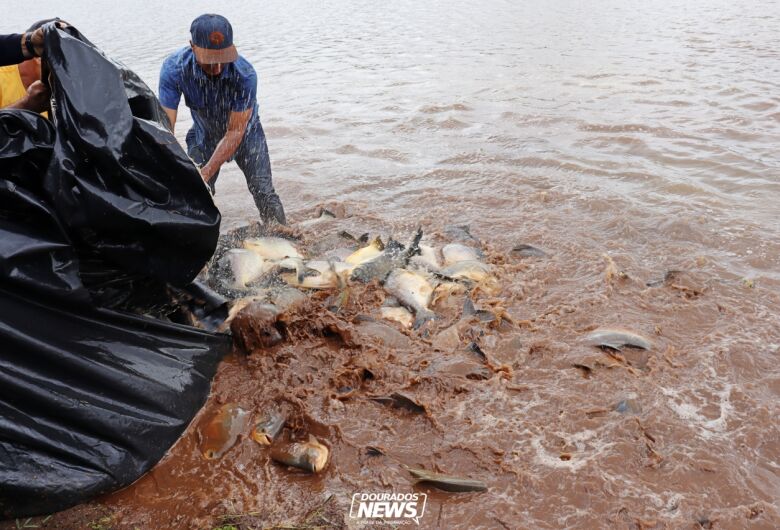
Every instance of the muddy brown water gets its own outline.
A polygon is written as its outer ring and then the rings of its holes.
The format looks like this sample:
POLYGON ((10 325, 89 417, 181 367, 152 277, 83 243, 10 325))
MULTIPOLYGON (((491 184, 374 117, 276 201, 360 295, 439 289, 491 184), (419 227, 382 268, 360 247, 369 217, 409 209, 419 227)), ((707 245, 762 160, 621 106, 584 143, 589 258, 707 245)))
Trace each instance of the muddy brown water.
MULTIPOLYGON (((446 227, 468 223, 500 275, 501 292, 475 295, 476 302, 503 306, 515 323, 496 328, 482 323, 465 324, 456 342, 436 352, 431 338, 458 319, 461 299, 443 305, 427 339, 412 331, 397 350, 359 333, 358 314, 374 314, 382 292, 355 292, 340 316, 326 311, 327 295, 319 295, 290 323, 291 339, 269 350, 231 356, 220 366, 208 405, 164 461, 131 487, 36 523, 51 528, 213 528, 228 522, 248 528, 286 525, 354 526, 347 513, 353 492, 428 492, 424 528, 780 528, 780 352, 779 89, 777 1, 741 5, 720 1, 579 4, 570 2, 399 3, 381 8, 357 3, 270 2, 259 4, 241 1, 220 7, 236 27, 236 43, 260 72, 259 99, 278 189, 293 222, 311 218, 318 203, 339 203, 350 216, 306 228, 308 244, 343 229, 408 237, 419 224, 437 247, 453 240, 446 227), (255 414, 279 406, 293 418, 283 437, 314 435, 331 449, 329 466, 318 476, 292 471, 273 463, 246 430, 220 459, 203 459, 197 432, 202 421, 229 402, 255 414), (485 480, 488 492, 452 494, 414 486, 402 464, 485 480), (652 340, 652 349, 609 354, 585 343, 585 335, 601 326, 629 329, 652 340), (399 391, 426 407, 421 415, 369 399, 399 391), (546 258, 511 255, 517 244, 530 244, 550 254, 546 258), (487 355, 492 370, 467 347, 474 340, 487 355), (382 448, 385 456, 369 456, 368 446, 382 448)), ((162 56, 186 41, 190 19, 215 7, 205 2, 138 2, 132 13, 121 3, 100 8, 39 2, 3 19, 2 29, 10 31, 57 12, 154 86, 162 56), (161 36, 151 16, 172 28, 161 36)), ((236 167, 226 166, 215 196, 227 230, 255 218, 254 208, 236 167)), ((179 138, 190 122, 183 106, 179 138)))

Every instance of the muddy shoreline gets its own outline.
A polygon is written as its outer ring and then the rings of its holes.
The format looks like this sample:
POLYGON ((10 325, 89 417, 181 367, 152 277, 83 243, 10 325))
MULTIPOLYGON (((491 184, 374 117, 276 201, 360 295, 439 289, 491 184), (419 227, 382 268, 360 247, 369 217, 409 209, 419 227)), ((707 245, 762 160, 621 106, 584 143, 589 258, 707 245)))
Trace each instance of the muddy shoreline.
MULTIPOLYGON (((159 465, 129 488, 33 523, 48 528, 213 528, 231 524, 240 529, 302 526, 320 516, 319 527, 360 527, 347 517, 353 492, 426 492, 429 500, 421 526, 428 528, 606 527, 643 528, 769 528, 780 524, 773 468, 780 454, 776 407, 763 396, 776 391, 778 378, 761 379, 772 370, 778 346, 762 356, 739 321, 746 315, 755 315, 753 334, 773 334, 771 321, 759 318, 779 306, 775 294, 723 274, 715 262, 681 256, 670 279, 661 268, 646 269, 621 254, 576 253, 548 241, 525 240, 549 252, 545 258, 512 255, 510 241, 493 240, 478 226, 472 228, 498 273, 500 292, 472 296, 479 307, 504 310, 512 319, 496 323, 462 318, 463 296, 452 296, 433 308, 440 317, 421 333, 380 319, 376 312, 386 294, 375 284, 354 288, 343 307, 333 312, 333 292, 313 293, 306 304, 284 316, 285 342, 268 350, 231 354, 219 368, 209 401, 186 433, 159 465), (206 417, 228 402, 256 416, 274 407, 290 416, 283 436, 294 440, 312 433, 330 449, 329 466, 317 476, 271 462, 267 449, 253 441, 248 427, 219 459, 204 459, 199 432, 206 417), (488 492, 450 493, 414 484, 404 464, 486 481, 488 492), (607 351, 586 344, 585 336, 603 325, 630 329, 652 340, 650 350, 607 351), (375 398, 400 392, 423 407, 411 411, 375 398), (392 330, 365 327, 373 319, 392 330)), ((339 230, 383 230, 382 222, 357 214, 305 229, 305 243, 310 245, 339 230)), ((438 246, 447 241, 446 224, 435 225, 425 239, 438 246)))

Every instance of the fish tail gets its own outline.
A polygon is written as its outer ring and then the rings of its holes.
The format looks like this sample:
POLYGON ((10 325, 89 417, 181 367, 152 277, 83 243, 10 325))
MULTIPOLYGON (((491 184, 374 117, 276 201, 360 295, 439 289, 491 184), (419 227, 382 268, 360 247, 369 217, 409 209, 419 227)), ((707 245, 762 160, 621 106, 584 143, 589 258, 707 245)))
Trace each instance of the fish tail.
POLYGON ((431 320, 435 320, 436 316, 434 312, 429 310, 417 311, 413 325, 414 329, 418 329, 424 325, 427 322, 431 320))

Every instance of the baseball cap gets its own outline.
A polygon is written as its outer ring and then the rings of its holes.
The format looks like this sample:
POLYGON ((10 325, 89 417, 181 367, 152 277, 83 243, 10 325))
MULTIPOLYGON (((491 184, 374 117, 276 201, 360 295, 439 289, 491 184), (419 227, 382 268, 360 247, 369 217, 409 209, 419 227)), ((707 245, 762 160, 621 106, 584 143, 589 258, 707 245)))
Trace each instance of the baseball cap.
POLYGON ((229 63, 234 61, 239 57, 233 42, 233 32, 231 24, 225 17, 214 14, 204 14, 193 20, 190 28, 192 45, 197 61, 203 64, 229 63))

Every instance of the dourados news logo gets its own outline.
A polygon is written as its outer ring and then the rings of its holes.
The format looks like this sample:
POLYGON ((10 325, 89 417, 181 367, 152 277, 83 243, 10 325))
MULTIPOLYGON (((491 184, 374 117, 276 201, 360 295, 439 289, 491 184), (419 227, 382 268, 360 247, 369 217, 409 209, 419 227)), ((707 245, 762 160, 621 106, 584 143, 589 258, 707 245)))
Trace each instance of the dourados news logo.
POLYGON ((349 516, 353 519, 363 519, 366 524, 371 524, 371 521, 400 524, 410 524, 413 520, 418 526, 424 514, 428 495, 424 493, 354 493, 352 499, 349 516))

